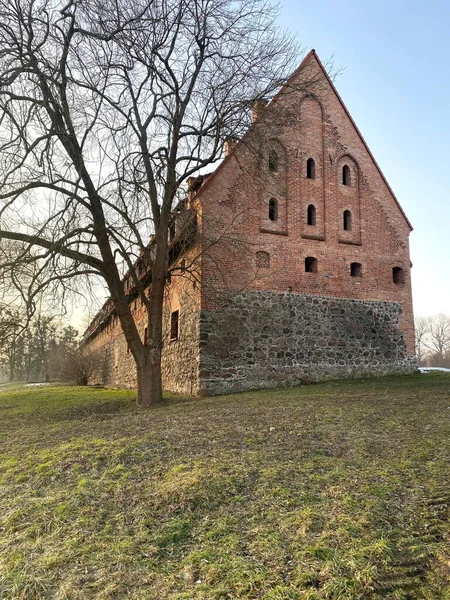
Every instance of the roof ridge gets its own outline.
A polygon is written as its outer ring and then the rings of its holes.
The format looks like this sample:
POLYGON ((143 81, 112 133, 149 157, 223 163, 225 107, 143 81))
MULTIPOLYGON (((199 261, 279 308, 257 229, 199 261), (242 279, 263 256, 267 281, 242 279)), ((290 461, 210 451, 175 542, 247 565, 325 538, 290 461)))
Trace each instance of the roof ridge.
MULTIPOLYGON (((369 156, 372 160, 382 179, 389 191, 411 231, 414 230, 400 203, 388 182, 358 127, 337 90, 333 82, 317 54, 315 49, 311 49, 303 59, 298 67, 292 73, 274 97, 268 108, 270 111, 270 106, 282 93, 291 80, 296 77, 309 61, 314 57, 316 61, 347 116, 354 128, 369 156)), ((232 153, 226 156, 216 169, 197 191, 197 197, 207 188, 231 157, 232 153)), ((247 135, 253 124, 252 123, 243 136, 247 135)))
MULTIPOLYGON (((413 228, 400 203, 392 189, 370 149, 364 137, 359 129, 336 88, 315 50, 311 50, 302 62, 300 66, 308 59, 309 60, 313 55, 315 58, 317 63, 321 69, 332 89, 359 137, 365 148, 368 154, 372 160, 382 179, 388 189, 410 229, 412 232, 413 228)), ((292 80, 292 77, 288 78, 292 80)))

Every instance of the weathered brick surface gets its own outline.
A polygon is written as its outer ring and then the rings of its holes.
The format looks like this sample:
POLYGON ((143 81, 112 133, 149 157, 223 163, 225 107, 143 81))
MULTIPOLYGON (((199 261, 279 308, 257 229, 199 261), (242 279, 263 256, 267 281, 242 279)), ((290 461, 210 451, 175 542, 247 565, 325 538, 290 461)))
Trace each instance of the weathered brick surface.
MULTIPOLYGON (((325 79, 312 88, 315 93, 306 95, 290 91, 269 104, 243 140, 200 193, 207 231, 209 223, 226 222, 242 242, 220 246, 212 260, 204 259, 202 271, 205 286, 202 298, 202 308, 212 308, 217 304, 209 294, 208 282, 217 278, 219 270, 225 280, 224 287, 230 290, 244 287, 254 290, 291 291, 316 295, 400 303, 402 307, 398 325, 404 334, 408 353, 414 355, 414 337, 410 274, 409 239, 410 225, 331 84, 325 79), (270 197, 280 198, 280 219, 269 226, 263 217, 268 215, 267 204, 270 197), (267 167, 270 150, 282 147, 278 172, 271 173, 267 167), (256 253, 264 251, 270 255, 270 268, 257 268, 256 253), (315 257, 318 262, 318 273, 305 272, 305 257, 315 257), (405 281, 398 285, 393 282, 392 271, 393 267, 402 267, 405 281), (307 208, 310 203, 316 207, 316 225, 307 225, 307 208), (314 179, 307 179, 306 166, 308 158, 313 158, 316 166, 314 179), (354 261, 362 265, 362 277, 350 277, 350 266, 354 261), (350 209, 352 216, 352 229, 344 231, 343 212, 350 209), (342 169, 345 164, 349 166, 351 178, 351 185, 342 185, 342 169)), ((289 89, 302 86, 301 81, 319 75, 321 70, 314 54, 293 78, 289 89)))

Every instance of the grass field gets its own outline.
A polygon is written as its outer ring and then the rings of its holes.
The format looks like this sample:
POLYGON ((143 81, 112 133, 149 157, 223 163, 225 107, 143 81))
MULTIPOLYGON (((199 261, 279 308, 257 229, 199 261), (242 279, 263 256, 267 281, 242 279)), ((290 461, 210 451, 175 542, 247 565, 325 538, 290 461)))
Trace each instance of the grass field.
POLYGON ((169 399, 165 405, 148 411, 135 409, 132 393, 125 391, 60 387, 19 389, 6 387, 0 394, 0 599, 190 600, 251 599, 277 600, 368 599, 450 599, 450 374, 427 374, 315 385, 286 390, 249 393, 211 399, 169 399))

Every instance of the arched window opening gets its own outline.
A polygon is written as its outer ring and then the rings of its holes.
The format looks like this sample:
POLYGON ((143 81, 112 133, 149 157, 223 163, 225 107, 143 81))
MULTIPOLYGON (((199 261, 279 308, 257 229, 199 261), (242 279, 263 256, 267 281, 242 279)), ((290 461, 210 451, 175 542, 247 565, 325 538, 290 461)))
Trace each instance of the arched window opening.
POLYGON ((312 257, 306 257, 305 260, 305 272, 313 273, 317 273, 317 268, 318 262, 316 258, 312 257))
POLYGON ((405 283, 404 270, 400 267, 394 267, 392 270, 393 283, 397 285, 400 285, 405 283))
POLYGON ((314 205, 310 204, 307 209, 307 225, 315 226, 316 224, 316 209, 314 205))
POLYGON ((256 253, 256 265, 258 268, 263 267, 269 267, 270 265, 270 254, 264 251, 259 251, 257 252, 256 253))
POLYGON ((310 179, 314 179, 315 177, 315 163, 314 159, 310 158, 307 161, 307 178, 310 179))
POLYGON ((269 200, 269 220, 273 221, 277 221, 278 217, 278 204, 276 199, 274 198, 273 198, 269 200))
POLYGON ((350 275, 353 277, 361 277, 362 275, 362 266, 360 263, 354 262, 352 262, 350 268, 350 275))
POLYGON ((349 210, 345 210, 343 214, 343 229, 346 231, 351 231, 352 227, 352 216, 350 211, 349 210))
POLYGON ((274 172, 278 171, 278 161, 279 161, 277 152, 273 150, 269 153, 269 158, 268 165, 269 171, 274 172))
POLYGON ((351 174, 350 169, 348 165, 344 165, 342 169, 342 181, 343 185, 350 186, 351 184, 351 174))

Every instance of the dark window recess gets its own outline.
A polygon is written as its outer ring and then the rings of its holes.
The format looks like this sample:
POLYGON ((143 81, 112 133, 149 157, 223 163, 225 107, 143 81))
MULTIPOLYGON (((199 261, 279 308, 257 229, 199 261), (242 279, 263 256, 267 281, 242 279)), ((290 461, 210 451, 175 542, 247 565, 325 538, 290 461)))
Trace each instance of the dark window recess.
POLYGON ((305 272, 313 273, 317 273, 318 269, 318 262, 316 258, 312 257, 306 257, 305 260, 305 272))
POLYGON ((317 225, 316 224, 316 209, 314 205, 310 204, 307 208, 307 224, 313 226, 317 225))
POLYGON ((362 266, 360 263, 354 262, 352 262, 350 268, 350 275, 353 277, 361 277, 362 275, 362 266))
POLYGON ((314 159, 310 158, 307 161, 307 178, 310 179, 315 179, 315 163, 314 159))
POLYGON ((276 199, 273 198, 269 200, 269 220, 273 221, 277 221, 278 217, 278 204, 276 199))
POLYGON ((345 210, 343 214, 343 229, 346 231, 351 231, 352 229, 352 215, 350 211, 349 210, 345 210))
POLYGON ((400 285, 405 283, 404 270, 400 267, 395 267, 392 269, 392 273, 393 283, 397 285, 400 285))
POLYGON ((350 186, 351 184, 351 174, 350 169, 348 165, 344 165, 342 169, 342 181, 343 185, 350 186))
POLYGON ((278 155, 276 151, 271 151, 269 155, 268 165, 269 171, 274 172, 278 171, 278 155))
POLYGON ((147 345, 148 341, 148 329, 149 328, 145 327, 144 332, 144 340, 143 342, 145 346, 147 345))
POLYGON ((177 340, 179 335, 179 312, 178 310, 171 313, 170 330, 170 340, 177 340))

